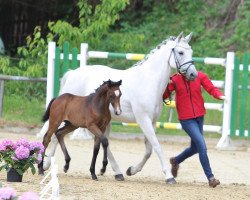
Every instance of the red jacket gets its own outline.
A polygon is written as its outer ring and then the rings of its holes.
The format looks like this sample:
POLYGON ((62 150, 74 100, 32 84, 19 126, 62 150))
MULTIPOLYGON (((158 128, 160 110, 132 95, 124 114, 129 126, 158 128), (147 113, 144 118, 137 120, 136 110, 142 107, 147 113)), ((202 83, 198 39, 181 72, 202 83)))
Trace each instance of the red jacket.
POLYGON ((193 81, 189 81, 185 79, 185 77, 180 74, 176 74, 171 77, 170 82, 167 87, 163 95, 163 99, 165 99, 169 97, 174 90, 175 90, 176 96, 176 106, 179 120, 180 120, 190 119, 198 117, 203 116, 207 113, 206 112, 204 105, 204 100, 202 96, 201 86, 211 95, 215 98, 219 99, 219 97, 225 95, 216 87, 215 87, 208 77, 207 75, 200 71, 199 70, 197 78, 193 81))

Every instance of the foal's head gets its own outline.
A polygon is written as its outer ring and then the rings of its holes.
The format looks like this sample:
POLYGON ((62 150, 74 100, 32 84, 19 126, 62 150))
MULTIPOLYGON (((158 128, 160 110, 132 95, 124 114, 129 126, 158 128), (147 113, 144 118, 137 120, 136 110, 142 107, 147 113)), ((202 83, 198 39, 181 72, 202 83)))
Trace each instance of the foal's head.
POLYGON ((120 115, 122 111, 121 109, 120 102, 120 98, 122 94, 119 87, 121 85, 122 81, 123 80, 117 81, 119 82, 114 82, 110 80, 103 82, 103 85, 106 85, 108 90, 107 91, 107 96, 108 100, 111 104, 114 110, 114 112, 116 115, 120 115))

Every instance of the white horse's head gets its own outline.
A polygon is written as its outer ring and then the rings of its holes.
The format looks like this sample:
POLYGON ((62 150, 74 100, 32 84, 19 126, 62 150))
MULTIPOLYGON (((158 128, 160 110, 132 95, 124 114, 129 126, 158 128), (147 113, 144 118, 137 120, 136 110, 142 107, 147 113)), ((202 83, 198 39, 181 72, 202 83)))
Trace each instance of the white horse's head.
POLYGON ((192 54, 193 52, 190 45, 187 43, 191 40, 192 34, 193 33, 191 33, 185 37, 184 38, 183 33, 180 33, 178 37, 171 37, 169 42, 168 40, 167 47, 171 49, 171 53, 168 61, 170 66, 177 69, 177 71, 186 77, 186 79, 191 80, 195 80, 197 76, 197 71, 194 64, 193 65, 192 54))

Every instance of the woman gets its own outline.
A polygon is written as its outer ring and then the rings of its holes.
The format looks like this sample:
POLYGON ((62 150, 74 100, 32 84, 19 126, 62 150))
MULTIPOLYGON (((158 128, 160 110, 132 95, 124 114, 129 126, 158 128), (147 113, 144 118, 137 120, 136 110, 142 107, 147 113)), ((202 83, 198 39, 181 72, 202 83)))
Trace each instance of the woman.
POLYGON ((224 94, 216 87, 213 84, 206 74, 200 71, 199 70, 197 78, 193 81, 186 80, 184 75, 180 74, 176 74, 172 76, 170 81, 163 95, 163 99, 169 98, 174 90, 176 94, 176 106, 179 120, 182 126, 186 133, 190 136, 191 140, 190 147, 186 148, 185 150, 175 157, 170 158, 171 167, 171 171, 174 177, 177 177, 179 166, 181 162, 195 154, 198 153, 201 164, 208 181, 210 187, 215 187, 220 184, 219 180, 215 179, 210 166, 209 160, 207 154, 207 150, 205 141, 203 135, 203 128, 204 116, 206 112, 204 105, 204 100, 202 96, 201 86, 212 96, 217 99, 225 100, 224 94))

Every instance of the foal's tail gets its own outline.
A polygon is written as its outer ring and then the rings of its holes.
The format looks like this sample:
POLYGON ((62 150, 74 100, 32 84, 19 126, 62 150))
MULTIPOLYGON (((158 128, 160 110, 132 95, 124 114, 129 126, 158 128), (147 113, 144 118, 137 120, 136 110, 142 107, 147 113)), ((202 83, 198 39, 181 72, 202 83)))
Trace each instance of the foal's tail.
POLYGON ((50 108, 53 102, 56 98, 53 98, 50 102, 47 108, 47 109, 44 114, 42 118, 42 121, 45 122, 49 119, 50 113, 50 108))

